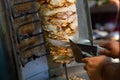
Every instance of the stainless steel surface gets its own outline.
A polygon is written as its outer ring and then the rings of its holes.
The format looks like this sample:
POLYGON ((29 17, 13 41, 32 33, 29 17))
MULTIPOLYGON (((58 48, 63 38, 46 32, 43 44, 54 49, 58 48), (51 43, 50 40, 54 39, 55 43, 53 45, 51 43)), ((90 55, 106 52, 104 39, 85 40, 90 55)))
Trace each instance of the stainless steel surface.
POLYGON ((5 24, 5 28, 6 32, 5 33, 6 35, 4 36, 8 37, 5 39, 9 42, 6 43, 6 47, 9 46, 8 50, 9 50, 8 54, 7 54, 11 60, 8 60, 8 62, 11 61, 12 59, 12 63, 10 62, 9 66, 10 65, 9 67, 11 72, 12 77, 11 75, 11 77, 14 79, 12 80, 22 80, 21 71, 19 70, 21 70, 20 66, 21 68, 18 57, 16 56, 16 52, 15 41, 13 40, 12 27, 11 29, 12 23, 11 25, 10 14, 11 16, 10 11, 8 4, 8 1, 6 0, 2 0, 4 4, 4 6, 5 18, 4 16, 5 22, 4 20, 5 24), (12 65, 10 64, 14 64, 12 65))
POLYGON ((19 62, 17 61, 17 57, 15 57, 15 53, 14 50, 15 52, 15 47, 13 45, 13 39, 11 39, 10 28, 11 25, 10 24, 9 16, 8 11, 9 13, 7 2, 7 0, 0 0, 0 21, 3 32, 3 34, 2 38, 3 42, 2 42, 4 47, 5 48, 3 48, 5 52, 4 51, 4 55, 6 55, 7 61, 6 65, 7 63, 9 71, 10 80, 21 80, 22 76, 21 78, 19 67, 21 66, 19 66, 19 62))
POLYGON ((79 42, 75 42, 77 43, 81 43, 94 45, 93 44, 92 40, 93 41, 92 37, 92 33, 91 20, 90 14, 87 2, 87 0, 77 0, 77 5, 76 3, 77 9, 78 19, 79 31, 79 35, 80 39, 79 42))

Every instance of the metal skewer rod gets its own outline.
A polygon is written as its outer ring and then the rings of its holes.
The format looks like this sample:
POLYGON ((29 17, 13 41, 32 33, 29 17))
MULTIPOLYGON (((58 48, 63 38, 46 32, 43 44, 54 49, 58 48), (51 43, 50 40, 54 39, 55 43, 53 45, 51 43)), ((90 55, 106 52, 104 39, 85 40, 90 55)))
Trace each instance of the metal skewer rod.
POLYGON ((65 70, 66 80, 69 80, 68 75, 68 73, 66 63, 63 63, 63 66, 65 70))

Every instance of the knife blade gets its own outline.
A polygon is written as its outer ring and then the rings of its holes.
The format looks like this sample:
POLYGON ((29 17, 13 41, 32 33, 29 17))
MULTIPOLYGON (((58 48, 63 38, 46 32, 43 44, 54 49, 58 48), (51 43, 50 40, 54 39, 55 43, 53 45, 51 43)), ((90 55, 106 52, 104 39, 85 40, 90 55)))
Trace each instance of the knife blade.
POLYGON ((79 63, 80 63, 82 58, 83 58, 83 54, 79 46, 77 46, 72 40, 68 40, 70 41, 70 45, 73 52, 73 56, 75 57, 75 61, 79 63))
POLYGON ((82 58, 94 56, 96 56, 97 51, 97 47, 95 46, 88 45, 82 44, 77 44, 75 43, 71 40, 69 40, 70 44, 70 46, 73 52, 73 56, 75 57, 75 61, 79 63, 80 63, 82 58), (87 53, 83 53, 83 51, 85 52, 87 53))
POLYGON ((95 46, 84 44, 75 44, 78 45, 81 49, 82 51, 86 52, 92 56, 96 56, 97 54, 97 48, 98 50, 97 46, 95 46))

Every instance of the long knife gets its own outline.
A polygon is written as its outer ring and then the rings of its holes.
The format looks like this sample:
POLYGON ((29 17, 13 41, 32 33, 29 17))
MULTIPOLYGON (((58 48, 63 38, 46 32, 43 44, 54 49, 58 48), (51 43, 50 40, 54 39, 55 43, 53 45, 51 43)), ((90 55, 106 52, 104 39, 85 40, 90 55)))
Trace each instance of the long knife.
POLYGON ((81 62, 81 59, 85 58, 85 57, 91 57, 91 56, 95 56, 95 53, 97 53, 97 47, 94 46, 84 45, 84 44, 82 45, 82 44, 77 44, 72 41, 72 40, 69 40, 70 41, 70 45, 73 52, 73 55, 74 55, 75 59, 76 62, 80 63, 81 62), (88 54, 85 54, 83 53, 83 50, 86 51, 88 54), (94 51, 94 54, 93 54, 94 51), (81 49, 81 48, 83 48, 81 49), (82 49, 84 49, 82 50, 82 49), (93 49, 93 50, 92 50, 93 49), (91 51, 92 51, 92 52, 91 51))

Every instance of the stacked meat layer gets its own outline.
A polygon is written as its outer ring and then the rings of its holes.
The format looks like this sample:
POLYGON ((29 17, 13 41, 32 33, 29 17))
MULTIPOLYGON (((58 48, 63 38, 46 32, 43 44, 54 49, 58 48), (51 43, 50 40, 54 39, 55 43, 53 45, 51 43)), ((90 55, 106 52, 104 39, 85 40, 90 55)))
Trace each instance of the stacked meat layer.
POLYGON ((69 60, 72 56, 72 50, 70 48, 56 45, 58 43, 52 44, 50 39, 64 41, 68 42, 70 38, 71 40, 75 41, 79 40, 78 29, 78 22, 76 10, 76 0, 39 0, 40 8, 40 12, 42 24, 43 30, 44 30, 45 38, 48 43, 48 47, 50 51, 50 52, 53 56, 53 59, 57 62, 61 62, 61 63, 65 62, 69 62, 69 60))

